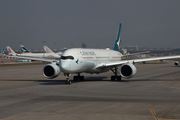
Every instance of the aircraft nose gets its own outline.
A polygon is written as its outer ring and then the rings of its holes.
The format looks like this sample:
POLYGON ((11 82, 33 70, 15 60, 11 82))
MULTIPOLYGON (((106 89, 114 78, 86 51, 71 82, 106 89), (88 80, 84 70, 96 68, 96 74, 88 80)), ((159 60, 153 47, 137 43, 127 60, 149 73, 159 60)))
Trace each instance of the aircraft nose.
POLYGON ((61 60, 60 61, 60 70, 64 73, 69 73, 69 63, 65 61, 61 60))

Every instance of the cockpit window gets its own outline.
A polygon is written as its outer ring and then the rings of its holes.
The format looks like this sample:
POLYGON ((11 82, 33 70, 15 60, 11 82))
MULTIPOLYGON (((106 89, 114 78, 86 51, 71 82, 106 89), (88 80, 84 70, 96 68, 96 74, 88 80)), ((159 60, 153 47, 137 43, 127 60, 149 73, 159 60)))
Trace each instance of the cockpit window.
POLYGON ((69 59, 74 60, 74 57, 72 56, 61 56, 60 60, 61 59, 65 60, 69 59))

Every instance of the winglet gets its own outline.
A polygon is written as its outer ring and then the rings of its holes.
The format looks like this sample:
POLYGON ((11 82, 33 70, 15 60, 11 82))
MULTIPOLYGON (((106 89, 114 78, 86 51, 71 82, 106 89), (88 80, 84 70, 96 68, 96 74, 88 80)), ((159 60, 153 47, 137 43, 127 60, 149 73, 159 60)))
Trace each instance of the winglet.
POLYGON ((115 42, 114 50, 117 51, 121 50, 120 49, 121 40, 120 39, 121 25, 121 23, 119 23, 119 27, 116 41, 115 42))

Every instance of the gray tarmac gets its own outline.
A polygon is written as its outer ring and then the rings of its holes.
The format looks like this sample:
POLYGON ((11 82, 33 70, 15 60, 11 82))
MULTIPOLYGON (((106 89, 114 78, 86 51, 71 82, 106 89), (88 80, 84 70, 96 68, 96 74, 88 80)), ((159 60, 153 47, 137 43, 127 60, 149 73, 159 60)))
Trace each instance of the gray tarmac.
MULTIPOLYGON (((110 81, 110 76, 114 74, 111 72, 100 74, 85 74, 85 81, 79 82, 74 82, 70 85, 64 85, 66 78, 62 74, 56 78, 51 80, 44 78, 42 74, 43 65, 24 66, 4 67, 0 67, 0 120, 37 120, 41 119, 46 120, 85 120, 127 120, 131 119, 136 120, 151 120, 168 119, 174 120, 180 119, 180 67, 176 67, 172 64, 137 64, 136 66, 138 71, 134 78, 128 79, 122 79, 122 81, 110 81)), ((72 74, 71 79, 74 78, 72 74)))

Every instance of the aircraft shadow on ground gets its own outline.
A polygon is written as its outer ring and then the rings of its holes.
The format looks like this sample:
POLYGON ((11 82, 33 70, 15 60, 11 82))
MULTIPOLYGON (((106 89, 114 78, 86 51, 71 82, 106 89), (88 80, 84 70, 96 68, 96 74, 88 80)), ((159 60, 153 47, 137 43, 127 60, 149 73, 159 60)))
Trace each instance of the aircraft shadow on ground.
MULTIPOLYGON (((144 82, 155 81, 174 81, 170 79, 169 80, 165 79, 154 79, 156 78, 148 79, 144 79, 146 78, 140 79, 123 79, 120 81, 111 81, 109 77, 85 77, 85 80, 83 81, 77 81, 71 80, 72 85, 74 83, 78 83, 93 82, 97 82, 95 81, 100 82, 104 82, 102 81, 106 82, 104 81, 109 82, 136 82, 140 81, 144 82)), ((42 79, 44 80, 0 80, 1 81, 24 81, 22 82, 27 81, 37 82, 41 85, 65 85, 66 79, 62 80, 50 80, 46 79, 48 80, 42 79)), ((176 79, 176 81, 180 81, 180 79, 176 79)))

